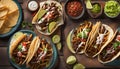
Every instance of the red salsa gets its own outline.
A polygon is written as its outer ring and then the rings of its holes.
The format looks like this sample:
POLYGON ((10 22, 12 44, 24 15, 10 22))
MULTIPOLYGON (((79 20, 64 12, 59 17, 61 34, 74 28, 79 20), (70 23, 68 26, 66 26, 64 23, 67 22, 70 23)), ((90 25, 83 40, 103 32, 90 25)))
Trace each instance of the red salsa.
POLYGON ((82 5, 79 1, 75 0, 76 1, 72 1, 68 2, 67 7, 67 13, 71 16, 76 17, 80 15, 83 9, 82 5))

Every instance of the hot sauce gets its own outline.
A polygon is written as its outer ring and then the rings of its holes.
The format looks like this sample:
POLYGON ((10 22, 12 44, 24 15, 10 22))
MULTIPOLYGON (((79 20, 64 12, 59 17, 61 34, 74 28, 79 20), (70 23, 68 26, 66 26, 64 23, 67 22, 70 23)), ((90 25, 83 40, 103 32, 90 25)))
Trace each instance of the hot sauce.
POLYGON ((75 17, 79 16, 82 12, 83 8, 81 3, 78 1, 70 1, 67 5, 67 13, 71 16, 75 17))

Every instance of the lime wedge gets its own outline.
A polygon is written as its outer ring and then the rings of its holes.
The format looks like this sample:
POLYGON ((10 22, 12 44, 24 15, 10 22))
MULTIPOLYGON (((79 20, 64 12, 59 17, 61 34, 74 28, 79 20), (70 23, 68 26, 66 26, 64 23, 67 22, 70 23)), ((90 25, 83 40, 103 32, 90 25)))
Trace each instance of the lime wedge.
POLYGON ((93 8, 91 3, 90 0, 87 0, 86 5, 87 10, 88 9, 92 9, 93 8))
POLYGON ((60 42, 60 36, 58 35, 54 35, 52 38, 53 43, 57 44, 58 43, 60 42))
POLYGON ((38 12, 38 19, 40 19, 45 15, 47 11, 42 9, 38 12))
POLYGON ((62 46, 61 42, 60 42, 56 44, 58 50, 61 50, 62 46))
POLYGON ((13 35, 13 39, 15 39, 19 37, 19 36, 23 34, 22 32, 18 32, 13 35))
POLYGON ((69 56, 67 59, 66 63, 69 64, 74 64, 76 61, 76 57, 74 56, 69 56))
POLYGON ((73 68, 74 69, 85 69, 85 66, 79 63, 80 64, 75 64, 73 68))
POLYGON ((52 32, 55 27, 56 27, 57 23, 55 22, 51 22, 48 27, 49 32, 52 32))

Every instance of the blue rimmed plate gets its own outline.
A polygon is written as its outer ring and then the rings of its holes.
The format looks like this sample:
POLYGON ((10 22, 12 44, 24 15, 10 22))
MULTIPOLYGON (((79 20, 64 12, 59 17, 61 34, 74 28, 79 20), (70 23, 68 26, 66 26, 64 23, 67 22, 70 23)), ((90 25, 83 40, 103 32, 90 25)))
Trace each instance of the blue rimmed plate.
POLYGON ((22 14, 22 9, 20 5, 17 0, 13 0, 16 4, 18 6, 19 12, 19 17, 17 23, 9 32, 4 34, 0 34, 0 36, 1 38, 9 36, 15 32, 20 25, 20 24, 22 20, 23 15, 22 14))
MULTIPOLYGON (((51 39, 47 39, 46 37, 42 36, 40 37, 46 39, 48 43, 52 46, 53 52, 52 58, 51 58, 49 66, 44 69, 52 69, 55 65, 58 57, 57 50, 55 46, 52 42, 51 39)), ((10 45, 8 48, 8 55, 9 61, 11 64, 12 65, 16 68, 19 69, 29 69, 29 68, 25 66, 27 65, 24 65, 20 66, 13 61, 10 57, 9 50, 10 52, 9 48, 10 50, 10 45)), ((28 34, 33 34, 33 39, 36 35, 33 31, 27 30, 21 30, 19 31, 18 32, 22 32, 28 34)), ((10 38, 9 42, 9 46, 11 42, 14 35, 10 38)), ((16 33, 17 33, 17 32, 16 32, 16 33)))
MULTIPOLYGON (((111 62, 104 64, 107 66, 119 66, 120 64, 120 58, 119 57, 111 62)), ((118 27, 117 30, 120 31, 120 27, 118 27)))
POLYGON ((24 65, 20 66, 13 61, 10 57, 10 53, 9 55, 10 49, 10 45, 12 41, 14 38, 13 38, 16 33, 21 32, 25 34, 29 34, 27 35, 32 34, 33 35, 33 39, 36 35, 33 31, 27 30, 21 30, 17 32, 10 38, 9 42, 8 53, 9 62, 11 63, 11 66, 12 64, 15 68, 20 69, 29 69, 25 66, 27 65, 24 65))

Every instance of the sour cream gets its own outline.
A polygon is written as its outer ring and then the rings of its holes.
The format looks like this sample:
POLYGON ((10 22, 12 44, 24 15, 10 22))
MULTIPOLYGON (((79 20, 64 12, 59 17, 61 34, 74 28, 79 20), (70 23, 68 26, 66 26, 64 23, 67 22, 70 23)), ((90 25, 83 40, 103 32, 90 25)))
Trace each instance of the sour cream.
POLYGON ((35 1, 29 1, 28 4, 28 9, 31 11, 36 11, 37 10, 39 6, 37 2, 35 1))
POLYGON ((105 34, 99 34, 99 36, 97 38, 96 44, 101 44, 103 40, 105 34))

